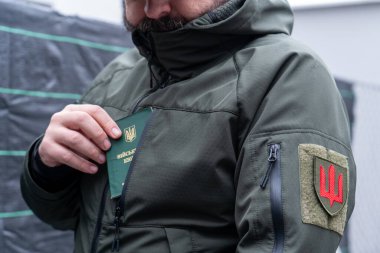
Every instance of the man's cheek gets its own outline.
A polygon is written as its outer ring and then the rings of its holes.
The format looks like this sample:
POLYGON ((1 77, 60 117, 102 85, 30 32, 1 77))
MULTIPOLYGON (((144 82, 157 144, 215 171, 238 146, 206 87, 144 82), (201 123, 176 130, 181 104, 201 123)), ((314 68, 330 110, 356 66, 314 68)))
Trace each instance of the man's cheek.
POLYGON ((126 7, 124 11, 125 13, 125 17, 131 25, 136 26, 145 18, 145 14, 144 9, 145 5, 145 1, 139 1, 141 0, 135 1, 131 1, 127 0, 126 5, 126 7))

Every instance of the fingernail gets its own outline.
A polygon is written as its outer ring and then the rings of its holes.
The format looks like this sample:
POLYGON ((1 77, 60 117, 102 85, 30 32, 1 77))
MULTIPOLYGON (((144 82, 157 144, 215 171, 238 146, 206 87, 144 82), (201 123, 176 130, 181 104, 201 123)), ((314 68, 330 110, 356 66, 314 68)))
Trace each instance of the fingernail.
POLYGON ((121 135, 121 131, 117 128, 115 127, 111 129, 113 130, 112 131, 115 136, 115 137, 119 137, 121 135))
POLYGON ((109 140, 107 139, 105 139, 104 142, 104 147, 107 151, 111 146, 111 144, 109 140))
POLYGON ((90 170, 92 173, 96 173, 98 169, 96 166, 90 166, 90 170))
POLYGON ((105 155, 101 154, 99 156, 99 161, 101 164, 105 162, 106 158, 105 155))

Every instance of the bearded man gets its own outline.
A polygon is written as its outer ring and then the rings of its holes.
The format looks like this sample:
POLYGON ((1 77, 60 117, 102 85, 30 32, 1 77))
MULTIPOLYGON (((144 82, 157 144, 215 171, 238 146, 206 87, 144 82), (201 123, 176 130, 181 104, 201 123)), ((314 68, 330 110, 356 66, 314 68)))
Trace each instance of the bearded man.
POLYGON ((76 105, 69 105, 62 111, 54 114, 46 131, 31 147, 26 159, 21 185, 25 200, 37 216, 57 229, 75 229, 75 252, 174 253, 199 252, 261 252, 289 253, 300 252, 335 252, 354 207, 356 172, 350 144, 348 120, 343 103, 332 77, 320 59, 309 49, 290 37, 293 21, 292 12, 286 0, 124 0, 124 23, 131 33, 136 48, 124 53, 105 68, 96 79, 93 86, 76 105))

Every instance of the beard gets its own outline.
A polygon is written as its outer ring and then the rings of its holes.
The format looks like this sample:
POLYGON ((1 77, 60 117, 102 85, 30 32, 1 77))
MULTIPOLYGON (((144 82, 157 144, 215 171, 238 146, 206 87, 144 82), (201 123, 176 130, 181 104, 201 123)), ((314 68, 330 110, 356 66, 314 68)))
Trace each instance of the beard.
POLYGON ((145 33, 148 32, 168 32, 176 30, 182 28, 187 22, 184 18, 180 17, 174 17, 166 16, 159 19, 151 19, 147 17, 146 17, 136 26, 133 25, 129 22, 128 21, 126 17, 124 17, 124 25, 127 30, 131 32, 137 29, 145 33))
POLYGON ((125 0, 122 0, 123 19, 124 27, 125 27, 127 31, 132 32, 137 29, 143 32, 167 32, 176 30, 183 27, 187 22, 184 17, 174 17, 166 16, 161 18, 157 20, 146 17, 136 26, 131 23, 128 19, 126 15, 126 5, 125 0))

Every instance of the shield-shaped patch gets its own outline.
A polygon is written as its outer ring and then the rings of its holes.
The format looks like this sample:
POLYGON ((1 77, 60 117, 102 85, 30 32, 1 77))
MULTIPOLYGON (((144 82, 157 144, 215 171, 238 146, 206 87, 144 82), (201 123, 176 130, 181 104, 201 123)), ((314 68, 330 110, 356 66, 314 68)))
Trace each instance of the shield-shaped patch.
POLYGON ((329 215, 333 216, 340 212, 344 206, 347 200, 348 194, 348 171, 344 168, 327 160, 318 157, 314 157, 314 185, 317 196, 323 207, 329 215))

